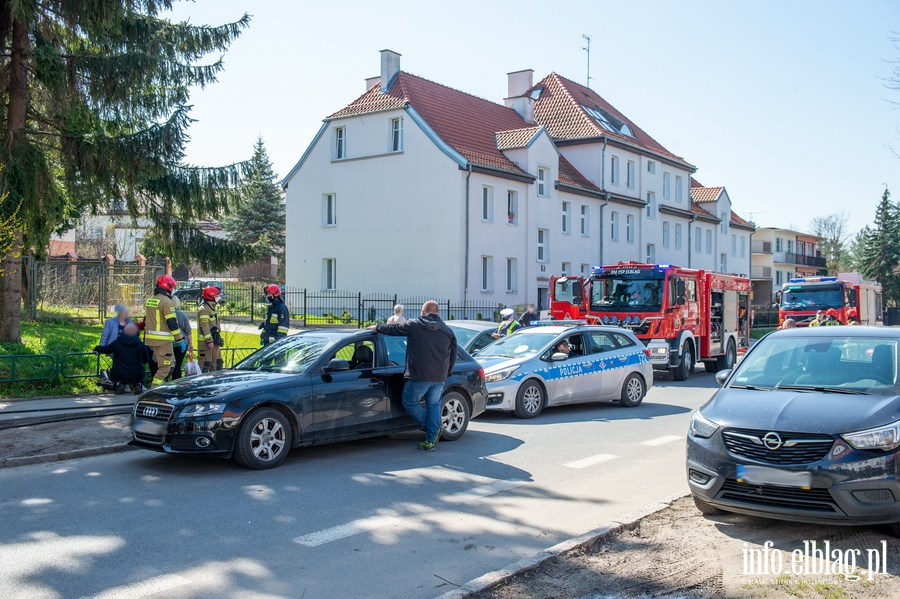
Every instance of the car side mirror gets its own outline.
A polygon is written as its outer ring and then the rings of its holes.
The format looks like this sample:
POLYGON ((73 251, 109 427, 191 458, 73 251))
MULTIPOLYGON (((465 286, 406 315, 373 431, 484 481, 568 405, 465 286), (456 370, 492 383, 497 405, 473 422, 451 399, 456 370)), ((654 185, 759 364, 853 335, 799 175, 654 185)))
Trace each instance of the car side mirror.
POLYGON ((857 303, 858 299, 856 289, 848 289, 848 302, 851 307, 857 307, 857 303))
POLYGON ((551 355, 551 361, 564 361, 568 359, 569 355, 562 352, 556 352, 551 355))
POLYGON ((733 371, 732 369, 727 369, 719 371, 715 374, 715 379, 720 386, 724 386, 727 380, 733 371))
POLYGON ((336 372, 349 371, 350 367, 348 361, 341 359, 331 359, 324 369, 325 372, 336 372))

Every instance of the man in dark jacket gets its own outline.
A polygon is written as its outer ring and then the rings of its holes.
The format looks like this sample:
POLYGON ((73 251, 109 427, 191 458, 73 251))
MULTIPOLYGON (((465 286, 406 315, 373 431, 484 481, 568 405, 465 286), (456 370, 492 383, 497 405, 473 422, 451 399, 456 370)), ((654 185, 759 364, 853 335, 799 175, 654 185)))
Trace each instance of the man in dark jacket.
POLYGON ((281 287, 275 284, 269 284, 264 289, 269 305, 265 321, 258 326, 261 331, 261 345, 267 345, 288 335, 290 324, 290 311, 286 305, 282 296, 281 287))
POLYGON ((115 384, 115 393, 120 394, 124 392, 126 386, 130 386, 135 393, 142 393, 145 376, 145 370, 144 365, 148 363, 148 354, 146 346, 141 341, 138 335, 138 327, 134 324, 128 324, 125 328, 122 335, 107 345, 95 347, 93 352, 113 355, 113 364, 109 374, 110 378, 115 384))
POLYGON ((457 358, 457 343, 454 333, 443 322, 438 314, 439 309, 437 302, 429 301, 423 305, 420 317, 401 324, 385 324, 369 327, 378 333, 393 336, 404 336, 408 338, 405 376, 407 380, 404 386, 402 401, 405 410, 426 429, 426 440, 419 444, 419 448, 428 451, 434 451, 441 433, 441 397, 444 384, 452 372, 457 358), (420 403, 423 397, 426 405, 424 410, 420 403))

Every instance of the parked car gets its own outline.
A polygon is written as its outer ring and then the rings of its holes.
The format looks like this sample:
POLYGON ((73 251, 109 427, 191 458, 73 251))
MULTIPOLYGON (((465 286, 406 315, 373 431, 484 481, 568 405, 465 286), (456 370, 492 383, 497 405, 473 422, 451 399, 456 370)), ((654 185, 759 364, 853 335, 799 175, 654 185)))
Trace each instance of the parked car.
POLYGON ((444 322, 453 331, 456 336, 458 344, 471 354, 475 354, 482 349, 496 340, 492 336, 498 329, 498 323, 475 320, 449 320, 444 322))
POLYGON ((773 332, 757 342, 735 369, 716 373, 722 387, 692 418, 687 443, 686 475, 697 507, 702 513, 713 514, 725 511, 793 521, 834 524, 889 524, 895 534, 900 534, 900 390, 897 361, 900 330, 886 327, 843 326, 794 329, 773 332))
POLYGON ((200 301, 202 289, 208 286, 217 287, 220 291, 219 297, 223 303, 227 300, 227 291, 223 282, 215 280, 208 280, 192 279, 179 284, 174 291, 173 295, 178 296, 182 302, 191 302, 196 303, 200 301))
POLYGON ((544 408, 557 405, 604 400, 616 400, 626 407, 638 407, 654 381, 649 351, 630 331, 616 327, 554 324, 532 326, 502 338, 480 351, 475 359, 484 366, 488 392, 488 410, 512 411, 521 418, 537 417, 544 408), (564 340, 572 350, 568 355, 557 348, 564 340))
MULTIPOLYGON (((229 370, 195 376, 158 386, 141 395, 133 411, 133 446, 173 454, 209 454, 227 458, 233 455, 242 466, 255 469, 273 468, 282 462, 291 448, 417 430, 420 425, 407 414, 401 402, 406 354, 406 339, 357 330, 309 330, 284 338, 259 350, 229 370)), ((486 394, 483 369, 461 348, 452 375, 444 386, 441 442, 458 440, 465 433, 470 419, 485 411, 486 394)))

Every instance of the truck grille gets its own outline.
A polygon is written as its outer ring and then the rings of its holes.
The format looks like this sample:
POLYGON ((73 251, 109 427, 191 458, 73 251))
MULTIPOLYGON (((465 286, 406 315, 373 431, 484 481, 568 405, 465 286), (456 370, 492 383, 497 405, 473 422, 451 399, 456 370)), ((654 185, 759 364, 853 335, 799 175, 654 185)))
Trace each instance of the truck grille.
POLYGON ((726 479, 718 495, 719 499, 770 507, 834 513, 838 511, 828 490, 820 488, 807 489, 740 483, 733 479, 726 479))
POLYGON ((821 434, 799 433, 775 433, 781 439, 782 445, 776 449, 769 449, 763 442, 763 438, 774 431, 768 431, 745 429, 726 429, 723 433, 723 439, 727 449, 731 454, 758 462, 779 465, 797 465, 814 463, 826 457, 834 442, 833 438, 821 434))
POLYGON ((143 401, 137 403, 134 410, 134 416, 143 419, 164 422, 168 422, 174 410, 173 406, 166 404, 156 403, 143 401))

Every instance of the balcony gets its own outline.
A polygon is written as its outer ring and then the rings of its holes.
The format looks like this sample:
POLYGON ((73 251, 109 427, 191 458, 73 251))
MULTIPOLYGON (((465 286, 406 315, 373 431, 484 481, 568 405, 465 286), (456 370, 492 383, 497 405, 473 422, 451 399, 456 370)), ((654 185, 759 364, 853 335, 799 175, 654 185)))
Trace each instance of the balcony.
POLYGON ((772 254, 772 242, 768 241, 757 241, 759 240, 751 242, 751 253, 762 254, 772 254))
POLYGON ((826 259, 821 257, 803 255, 790 252, 780 252, 776 251, 774 254, 774 262, 806 266, 816 268, 826 268, 826 259))
POLYGON ((772 280, 772 267, 764 266, 751 266, 751 280, 772 280))

